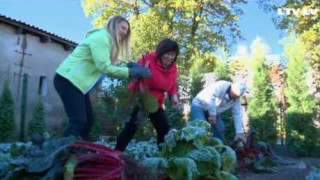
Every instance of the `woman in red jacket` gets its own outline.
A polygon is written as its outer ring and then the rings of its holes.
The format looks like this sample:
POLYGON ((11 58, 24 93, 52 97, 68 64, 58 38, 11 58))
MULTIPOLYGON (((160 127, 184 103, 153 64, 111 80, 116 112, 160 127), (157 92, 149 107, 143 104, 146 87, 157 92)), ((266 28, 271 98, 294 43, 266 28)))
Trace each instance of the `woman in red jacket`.
MULTIPOLYGON (((158 103, 158 110, 154 113, 149 113, 149 117, 152 123, 156 130, 157 134, 157 144, 163 143, 165 135, 169 132, 169 125, 165 114, 163 108, 165 93, 167 92, 171 101, 171 105, 174 107, 178 105, 177 90, 177 74, 178 76, 176 61, 177 57, 179 53, 179 47, 178 43, 170 39, 165 39, 157 44, 156 51, 152 51, 146 54, 137 62, 141 65, 149 67, 152 75, 150 79, 146 79, 135 82, 130 83, 128 87, 129 90, 138 90, 140 82, 144 87, 148 87, 150 93, 157 99, 158 103)), ((116 150, 124 151, 126 147, 136 133, 138 126, 138 120, 137 116, 139 109, 135 108, 132 113, 130 120, 126 123, 124 128, 117 138, 116 150)))

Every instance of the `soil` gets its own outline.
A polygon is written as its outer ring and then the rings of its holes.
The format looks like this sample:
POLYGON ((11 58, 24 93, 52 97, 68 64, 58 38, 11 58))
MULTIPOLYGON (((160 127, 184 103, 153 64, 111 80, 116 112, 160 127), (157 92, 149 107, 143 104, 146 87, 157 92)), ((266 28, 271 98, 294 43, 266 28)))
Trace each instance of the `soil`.
POLYGON ((295 165, 282 166, 278 166, 274 168, 276 172, 272 173, 255 173, 250 170, 239 169, 238 168, 234 174, 239 180, 305 180, 305 177, 310 173, 311 169, 312 166, 317 167, 319 167, 320 163, 320 159, 318 158, 312 158, 308 157, 304 158, 289 158, 281 155, 283 158, 297 163, 293 164, 295 165))

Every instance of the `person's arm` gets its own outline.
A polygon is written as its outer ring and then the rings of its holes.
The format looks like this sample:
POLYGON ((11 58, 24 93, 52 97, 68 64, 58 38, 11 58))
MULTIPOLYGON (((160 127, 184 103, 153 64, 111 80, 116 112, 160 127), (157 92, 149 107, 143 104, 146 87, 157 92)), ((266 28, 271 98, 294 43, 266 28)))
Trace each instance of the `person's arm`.
POLYGON ((128 78, 129 76, 129 69, 128 67, 118 66, 113 65, 112 62, 111 58, 110 53, 112 47, 112 43, 111 40, 102 33, 104 31, 97 31, 99 32, 92 33, 88 38, 88 43, 94 63, 95 63, 96 68, 100 70, 101 72, 114 77, 123 78, 128 78))
POLYGON ((233 116, 235 129, 236 133, 234 139, 235 141, 240 140, 246 142, 246 138, 244 134, 243 135, 242 118, 241 104, 240 99, 237 99, 235 104, 232 108, 232 112, 233 116))
POLYGON ((242 121, 242 117, 241 104, 240 99, 236 99, 236 101, 233 107, 232 108, 232 114, 234 122, 235 132, 238 133, 243 133, 242 121))
POLYGON ((168 93, 171 104, 172 107, 175 108, 179 106, 178 94, 177 89, 177 77, 178 73, 176 69, 174 82, 173 86, 169 89, 168 93))
POLYGON ((171 105, 173 108, 177 108, 179 106, 179 102, 177 92, 177 86, 176 88, 177 84, 177 82, 176 80, 173 86, 168 92, 169 97, 171 105))

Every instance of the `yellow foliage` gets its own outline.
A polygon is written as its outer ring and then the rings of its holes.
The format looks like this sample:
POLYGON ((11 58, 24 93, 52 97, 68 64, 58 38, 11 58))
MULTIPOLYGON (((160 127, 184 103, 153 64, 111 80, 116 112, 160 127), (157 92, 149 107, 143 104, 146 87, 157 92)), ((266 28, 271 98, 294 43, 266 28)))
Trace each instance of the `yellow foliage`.
POLYGON ((245 72, 247 68, 248 64, 246 63, 247 61, 246 59, 241 57, 236 57, 238 58, 232 59, 229 63, 229 68, 230 72, 238 72, 245 73, 245 72))
MULTIPOLYGON (((231 42, 235 42, 241 36, 237 30, 237 18, 241 13, 241 9, 235 6, 232 10, 227 8, 224 2, 213 0, 165 0, 150 1, 128 0, 82 0, 82 5, 86 14, 94 17, 93 25, 98 26, 103 26, 111 15, 123 15, 130 20, 132 31, 131 42, 134 58, 135 58, 142 52, 153 49, 158 42, 164 38, 171 38, 177 41, 181 46, 181 53, 178 57, 182 59, 185 68, 188 72, 190 63, 186 62, 197 52, 214 52, 218 46, 222 46, 231 47, 231 42), (231 33, 227 34, 219 33, 225 30, 231 33)), ((234 0, 233 4, 239 4, 243 2, 242 0, 234 0)))
POLYGON ((198 15, 195 20, 198 22, 200 21, 200 17, 198 15))

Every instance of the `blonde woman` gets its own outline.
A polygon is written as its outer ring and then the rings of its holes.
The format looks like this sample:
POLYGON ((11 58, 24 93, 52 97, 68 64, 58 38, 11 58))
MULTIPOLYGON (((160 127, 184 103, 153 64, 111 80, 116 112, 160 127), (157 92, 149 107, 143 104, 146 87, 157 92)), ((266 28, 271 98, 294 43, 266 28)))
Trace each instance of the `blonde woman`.
POLYGON ((106 27, 91 30, 87 34, 85 38, 63 62, 57 69, 54 79, 54 86, 63 102, 64 108, 69 119, 69 123, 64 133, 64 136, 70 136, 72 135, 87 140, 89 133, 94 121, 90 99, 89 95, 89 91, 93 88, 100 78, 102 74, 106 74, 107 76, 121 78, 150 78, 151 75, 149 69, 138 65, 134 63, 129 63, 128 66, 118 66, 119 62, 119 57, 130 56, 130 48, 129 44, 131 31, 129 22, 124 18, 120 16, 113 16, 107 23, 106 27))

